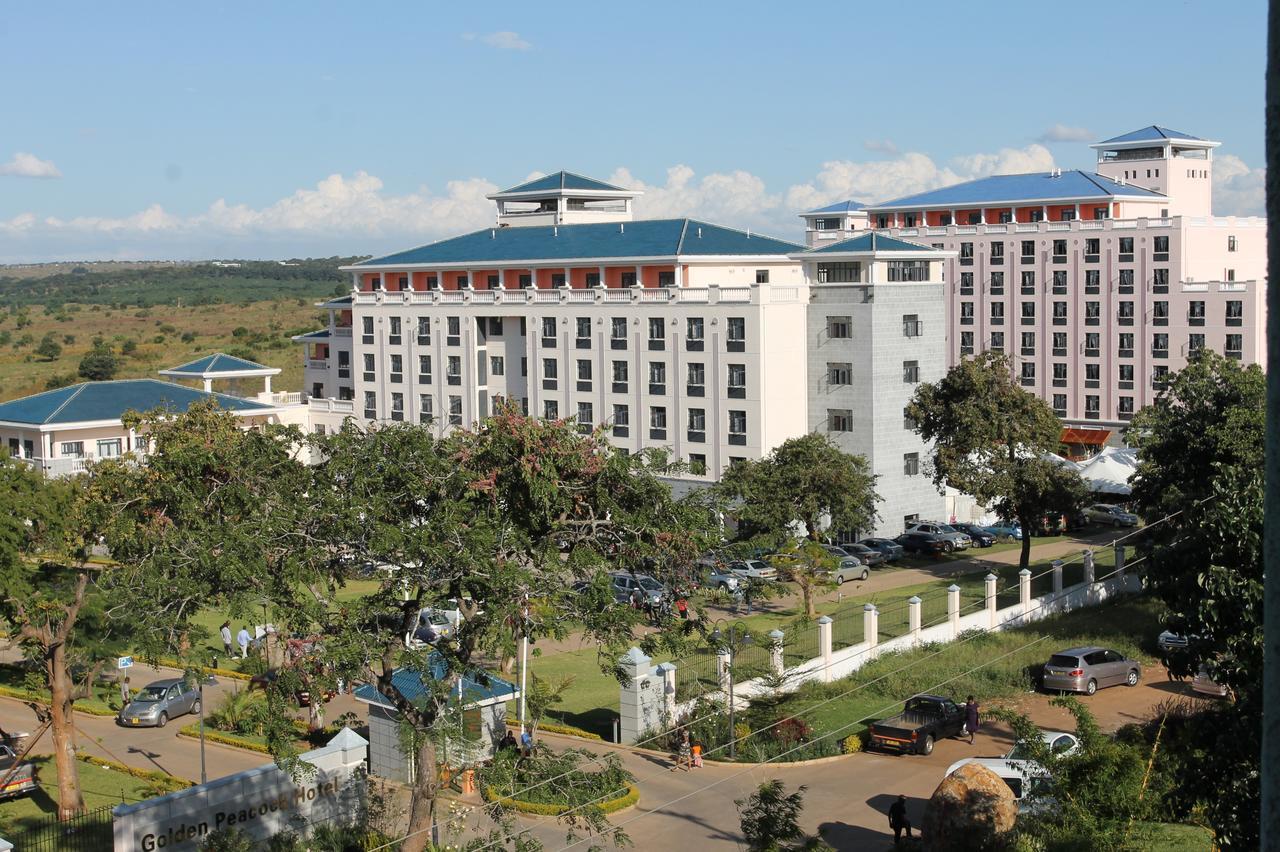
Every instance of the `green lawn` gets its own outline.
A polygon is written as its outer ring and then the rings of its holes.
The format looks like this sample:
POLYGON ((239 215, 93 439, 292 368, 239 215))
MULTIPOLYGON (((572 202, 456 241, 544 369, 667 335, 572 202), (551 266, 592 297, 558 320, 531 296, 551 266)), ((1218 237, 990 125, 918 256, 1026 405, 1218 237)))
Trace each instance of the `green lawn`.
MULTIPOLYGON (((119 705, 118 687, 112 683, 99 683, 94 685, 92 697, 75 701, 75 708, 101 715, 111 715, 119 705)), ((50 699, 46 689, 27 689, 27 681, 28 671, 18 666, 9 664, 0 664, 0 684, 6 691, 17 690, 22 694, 13 696, 46 702, 50 699)), ((37 671, 37 680, 41 679, 37 671)))
POLYGON ((1216 848, 1212 831, 1206 827, 1182 824, 1158 823, 1146 823, 1135 827, 1135 833, 1141 833, 1142 839, 1149 849, 1165 852, 1213 852, 1216 848))
MULTIPOLYGON (((613 736, 613 725, 619 709, 619 685, 616 679, 601 672, 596 653, 592 648, 546 655, 535 655, 530 658, 529 670, 540 678, 554 682, 565 676, 573 676, 573 685, 567 690, 563 701, 547 714, 549 719, 586 730, 611 740, 613 736)), ((510 711, 513 716, 517 709, 511 706, 510 711)))
MULTIPOLYGON (((37 778, 41 787, 34 794, 0 803, 0 835, 12 840, 18 840, 14 834, 40 824, 56 813, 58 788, 56 768, 51 755, 42 755, 31 758, 37 769, 37 778)), ((84 799, 88 809, 128 802, 136 802, 151 796, 146 792, 148 782, 120 772, 76 761, 84 799)))

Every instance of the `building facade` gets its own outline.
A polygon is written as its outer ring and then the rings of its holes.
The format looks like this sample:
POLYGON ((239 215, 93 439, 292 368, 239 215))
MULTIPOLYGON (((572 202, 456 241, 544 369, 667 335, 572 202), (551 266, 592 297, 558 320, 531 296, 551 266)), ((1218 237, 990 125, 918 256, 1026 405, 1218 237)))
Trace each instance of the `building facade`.
POLYGON ((1122 426, 1163 388, 1167 374, 1184 366, 1189 352, 1206 346, 1242 362, 1265 364, 1266 219, 1212 216, 1212 153, 1219 143, 1153 126, 1095 144, 1098 170, 996 176, 860 208, 837 228, 827 209, 804 214, 809 245, 852 236, 863 227, 953 252, 946 262, 947 365, 985 349, 1011 354, 1021 384, 1046 400, 1068 425, 1122 426))

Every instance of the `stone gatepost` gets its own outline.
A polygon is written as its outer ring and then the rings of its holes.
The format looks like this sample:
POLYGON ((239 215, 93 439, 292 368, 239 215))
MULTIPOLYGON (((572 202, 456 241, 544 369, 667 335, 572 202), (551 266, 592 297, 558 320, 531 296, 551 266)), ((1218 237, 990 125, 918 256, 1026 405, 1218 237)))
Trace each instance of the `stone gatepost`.
POLYGON ((918 644, 920 640, 921 628, 921 607, 922 603, 921 598, 913 595, 908 601, 909 629, 912 639, 913 644, 918 644))
POLYGON ((1030 609, 1031 593, 1031 581, 1032 573, 1029 568, 1020 569, 1019 576, 1019 597, 1022 614, 1026 614, 1030 609))
POLYGON ((646 731, 655 731, 660 728, 665 699, 665 676, 655 672, 650 659, 636 646, 618 660, 623 673, 623 682, 620 689, 620 741, 626 745, 639 741, 646 731))
POLYGON ((878 632, 878 611, 875 605, 871 603, 867 603, 864 607, 864 641, 871 650, 879 644, 878 632))
POLYGON ((960 594, 961 590, 958 585, 953 584, 947 588, 948 598, 947 604, 948 608, 948 615, 953 639, 959 635, 960 612, 960 594))
POLYGON ((822 682, 830 682, 833 650, 832 631, 832 619, 824 615, 817 619, 819 650, 822 661, 822 682))
POLYGON ((676 691, 677 687, 676 674, 677 666, 671 662, 666 662, 656 667, 656 673, 661 676, 663 685, 662 692, 663 698, 661 712, 663 728, 670 728, 674 723, 676 708, 676 691))
POLYGON ((995 574, 989 573, 985 578, 985 604, 989 619, 989 626, 995 628, 997 621, 997 603, 996 598, 997 592, 996 588, 998 580, 995 574))
POLYGON ((779 629, 774 629, 768 633, 771 670, 775 676, 781 676, 785 668, 783 652, 785 634, 779 629))

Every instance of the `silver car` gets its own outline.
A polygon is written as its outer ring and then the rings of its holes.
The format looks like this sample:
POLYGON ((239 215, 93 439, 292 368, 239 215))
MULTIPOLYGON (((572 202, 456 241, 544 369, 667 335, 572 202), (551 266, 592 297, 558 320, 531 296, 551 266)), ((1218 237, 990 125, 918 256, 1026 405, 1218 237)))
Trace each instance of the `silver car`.
POLYGON ((849 580, 866 580, 869 575, 869 567, 863 563, 861 559, 847 552, 844 548, 832 545, 823 545, 824 550, 836 561, 836 567, 827 573, 838 586, 849 580))
POLYGON ((1116 527, 1135 527, 1140 523, 1137 515, 1124 511, 1120 507, 1109 504, 1094 504, 1084 509, 1084 514, 1088 520, 1116 527))
POLYGON ((927 533, 938 536, 943 542, 945 552, 967 549, 971 546, 972 540, 968 535, 953 528, 946 524, 931 522, 915 522, 905 531, 927 533))
POLYGON ((1122 684, 1137 686, 1141 675, 1141 664, 1114 650, 1097 647, 1084 647, 1065 650, 1053 655, 1043 668, 1043 685, 1045 689, 1076 692, 1092 695, 1100 688, 1122 684))
POLYGON ((171 678, 152 682, 142 689, 117 715, 117 724, 128 727, 141 727, 145 726, 164 727, 171 718, 190 713, 195 714, 200 712, 199 691, 180 678, 171 678))
POLYGON ((739 577, 754 580, 774 580, 777 576, 777 570, 764 561, 755 559, 732 561, 728 566, 728 571, 739 577))

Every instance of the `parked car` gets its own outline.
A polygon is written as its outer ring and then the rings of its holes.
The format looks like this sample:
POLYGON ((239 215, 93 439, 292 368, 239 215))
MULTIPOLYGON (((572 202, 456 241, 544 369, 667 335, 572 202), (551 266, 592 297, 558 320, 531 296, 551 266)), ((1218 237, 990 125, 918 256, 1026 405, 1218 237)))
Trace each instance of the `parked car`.
POLYGON ((743 577, 753 580, 774 580, 777 576, 777 570, 764 561, 757 559, 731 561, 728 566, 729 571, 739 577, 743 577))
POLYGON ((902 534, 894 541, 907 553, 931 554, 935 555, 946 552, 951 543, 936 534, 916 531, 911 531, 902 534))
POLYGON ((647 575, 618 572, 610 575, 612 585, 616 602, 622 603, 630 603, 636 590, 639 589, 642 602, 655 606, 661 603, 667 595, 667 588, 654 578, 647 575))
MULTIPOLYGON (((1000 777, 1010 787, 1021 813, 1029 809, 1025 803, 1029 794, 1041 786, 1050 782, 1049 772, 1044 766, 1029 759, 1025 743, 1016 743, 1012 749, 1003 756, 987 758, 966 758, 951 764, 944 774, 945 778, 961 767, 970 764, 978 764, 990 770, 1000 777)), ((1056 755, 1070 754, 1078 748, 1080 740, 1073 734, 1055 731, 1043 731, 1040 736, 1045 745, 1056 755)))
POLYGON ((869 744, 872 748, 906 754, 931 754, 936 740, 960 735, 965 723, 965 709, 949 698, 921 693, 907 700, 902 713, 871 725, 869 731, 869 744))
POLYGON ((1139 522, 1138 516, 1111 504, 1094 504, 1084 509, 1084 514, 1089 520, 1106 525, 1117 527, 1136 527, 1139 522))
POLYGON ((1015 521, 1001 521, 994 524, 981 528, 999 539, 1006 539, 1020 540, 1024 537, 1020 524, 1015 521))
POLYGON ((1164 630, 1159 635, 1157 639, 1157 644, 1161 651, 1166 652, 1181 650, 1185 650, 1189 645, 1189 637, 1170 630, 1164 630))
POLYGON ((200 701, 198 689, 190 686, 181 678, 169 678, 152 682, 146 686, 117 714, 116 721, 123 726, 152 726, 162 728, 173 718, 190 713, 196 714, 200 713, 200 701))
POLYGON ((739 586, 739 577, 725 569, 712 564, 708 566, 702 566, 698 584, 705 588, 714 588, 732 592, 739 586))
POLYGON ((1136 686, 1141 677, 1141 664, 1114 650, 1091 646, 1064 650, 1053 655, 1043 668, 1043 686, 1048 689, 1076 692, 1092 695, 1100 688, 1121 684, 1136 686))
POLYGON ((868 566, 873 568, 888 561, 886 554, 869 546, 858 543, 840 545, 841 550, 868 566))
POLYGON ((974 545, 983 548, 991 547, 996 543, 997 537, 985 529, 975 524, 962 523, 950 524, 952 528, 969 536, 974 545))
MULTIPOLYGON (((248 690, 259 689, 264 691, 278 680, 280 676, 280 670, 276 668, 271 668, 260 674, 252 677, 249 682, 248 690)), ((302 688, 295 692, 294 697, 299 707, 309 707, 312 699, 310 689, 302 688)), ((326 701, 334 697, 336 693, 330 690, 325 692, 324 697, 326 701)))
POLYGON ((35 774, 35 765, 28 761, 19 762, 14 748, 7 744, 0 744, 0 779, 5 779, 4 785, 0 787, 0 799, 11 798, 34 792, 38 787, 35 774))
POLYGON ((454 637, 462 616, 458 610, 449 611, 430 607, 419 610, 417 625, 413 632, 406 637, 406 647, 412 649, 436 643, 439 639, 454 637))
POLYGON ((1205 668, 1201 666, 1193 678, 1191 683, 1193 691, 1199 694, 1219 698, 1227 698, 1230 692, 1229 688, 1225 685, 1218 683, 1211 678, 1205 668))
POLYGON ((826 573, 839 585, 851 579, 866 580, 869 576, 869 566, 860 559, 850 554, 842 547, 831 545, 823 545, 824 550, 837 561, 835 567, 826 573))
POLYGON ((860 540, 859 544, 879 552, 883 554, 886 562, 892 562, 903 557, 906 554, 904 548, 894 540, 885 538, 877 538, 873 537, 860 540))
POLYGON ((946 524, 930 522, 918 522, 913 524, 908 528, 907 532, 923 532, 938 535, 948 546, 944 546, 944 552, 967 549, 972 543, 968 535, 953 528, 946 524))

